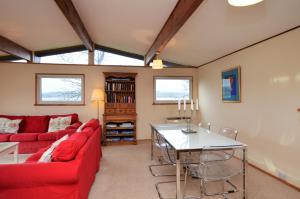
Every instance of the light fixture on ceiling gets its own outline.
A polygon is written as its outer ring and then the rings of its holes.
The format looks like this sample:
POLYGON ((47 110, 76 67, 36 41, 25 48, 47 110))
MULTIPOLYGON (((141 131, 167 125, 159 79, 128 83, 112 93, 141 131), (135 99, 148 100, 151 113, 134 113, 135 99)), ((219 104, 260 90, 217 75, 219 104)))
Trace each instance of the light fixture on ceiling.
POLYGON ((228 2, 230 5, 240 7, 253 5, 259 3, 263 1, 264 0, 228 0, 228 2))
POLYGON ((152 68, 153 69, 163 69, 164 67, 162 60, 158 58, 159 51, 158 53, 157 51, 155 59, 153 61, 150 65, 152 68))

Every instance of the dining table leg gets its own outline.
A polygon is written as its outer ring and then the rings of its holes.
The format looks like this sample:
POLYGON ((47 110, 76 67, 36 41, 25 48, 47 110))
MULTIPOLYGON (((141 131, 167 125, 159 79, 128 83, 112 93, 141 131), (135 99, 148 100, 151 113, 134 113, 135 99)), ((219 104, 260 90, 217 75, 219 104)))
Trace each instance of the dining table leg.
POLYGON ((151 159, 152 161, 154 156, 153 152, 154 154, 153 150, 154 146, 153 148, 154 140, 154 129, 155 128, 151 127, 151 159))
POLYGON ((243 150, 243 199, 246 199, 247 198, 246 187, 246 172, 247 156, 247 150, 245 147, 243 150))
POLYGON ((181 199, 181 194, 180 179, 180 172, 181 168, 180 161, 180 154, 177 150, 176 152, 176 199, 181 199))

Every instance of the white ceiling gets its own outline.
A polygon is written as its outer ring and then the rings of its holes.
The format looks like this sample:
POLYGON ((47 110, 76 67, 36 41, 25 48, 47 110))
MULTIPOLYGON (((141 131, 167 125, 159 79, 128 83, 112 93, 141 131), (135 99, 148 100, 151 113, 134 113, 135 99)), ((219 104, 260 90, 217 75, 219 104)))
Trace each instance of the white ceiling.
POLYGON ((79 39, 69 24, 65 19, 63 14, 59 9, 54 0, 0 0, 0 34, 8 38, 30 50, 34 50, 34 51, 82 44, 79 39))
MULTIPOLYGON (((182 64, 197 66, 244 47, 294 27, 300 24, 300 0, 266 0, 262 3, 253 6, 242 8, 231 7, 227 4, 227 0, 206 0, 195 12, 169 43, 160 56, 166 60, 182 64)), ((72 0, 93 41, 98 44, 138 54, 145 55, 176 4, 178 0, 72 0)), ((35 51, 82 44, 78 37, 56 4, 54 0, 0 0, 0 34, 31 50, 35 51)))
POLYGON ((206 0, 195 12, 191 17, 177 33, 174 38, 176 44, 164 50, 161 56, 167 60, 184 64, 198 66, 205 63, 252 44, 282 32, 294 27, 300 25, 300 0, 266 0, 262 3, 247 7, 233 7, 228 4, 226 0, 206 0))
POLYGON ((167 19, 177 3, 177 0, 100 0, 90 0, 86 1, 78 0, 72 0, 75 6, 90 35, 95 43, 126 51, 143 55, 145 54, 153 42, 167 19))

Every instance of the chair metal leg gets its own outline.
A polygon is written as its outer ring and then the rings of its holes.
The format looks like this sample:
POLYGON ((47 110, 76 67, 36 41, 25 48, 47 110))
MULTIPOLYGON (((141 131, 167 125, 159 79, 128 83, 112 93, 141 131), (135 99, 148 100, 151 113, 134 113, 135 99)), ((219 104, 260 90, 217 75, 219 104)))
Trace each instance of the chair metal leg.
POLYGON ((149 165, 149 169, 151 174, 153 175, 151 176, 158 177, 164 177, 173 176, 177 176, 174 174, 155 174, 153 171, 152 167, 156 167, 167 166, 175 166, 172 164, 159 164, 155 165, 149 165))
MULTIPOLYGON (((164 184, 172 183, 176 183, 176 181, 172 180, 174 181, 164 181, 156 183, 155 186, 157 192, 160 199, 177 199, 175 198, 166 198, 162 197, 162 195, 159 188, 159 185, 164 184)), ((183 179, 179 180, 182 181, 183 181, 183 179)))
MULTIPOLYGON (((161 184, 174 183, 177 181, 165 181, 163 182, 159 182, 155 184, 155 187, 157 192, 160 199, 167 199, 167 198, 163 198, 159 189, 159 185, 161 184)), ((168 198, 170 199, 176 199, 174 198, 168 198)))
POLYGON ((228 180, 226 180, 223 182, 228 184, 233 188, 227 191, 225 191, 218 193, 209 193, 207 192, 205 186, 205 182, 203 185, 205 191, 204 192, 205 196, 213 196, 220 195, 224 196, 222 197, 226 199, 228 194, 234 193, 238 192, 238 190, 236 186, 231 182, 228 180))

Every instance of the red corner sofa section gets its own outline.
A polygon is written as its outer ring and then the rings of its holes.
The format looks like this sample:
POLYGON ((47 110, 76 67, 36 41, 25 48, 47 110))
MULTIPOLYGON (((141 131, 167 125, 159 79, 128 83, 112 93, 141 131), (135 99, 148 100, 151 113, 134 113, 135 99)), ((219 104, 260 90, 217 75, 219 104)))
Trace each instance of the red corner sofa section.
MULTIPOLYGON (((99 170, 100 160, 102 156, 100 139, 101 131, 99 120, 91 119, 84 127, 81 133, 86 134, 85 142, 79 150, 74 159, 67 161, 43 163, 39 163, 37 162, 43 153, 48 147, 39 150, 39 151, 28 158, 25 163, 21 164, 0 165, 0 198, 21 199, 41 198, 46 199, 55 199, 59 198, 68 199, 87 199, 91 187, 94 181, 96 172, 99 170)), ((75 135, 74 133, 69 139, 75 135)))
POLYGON ((33 116, 20 116, 4 115, 0 115, 3 118, 7 118, 12 120, 17 119, 22 119, 22 122, 20 124, 19 129, 17 134, 12 134, 0 133, 0 142, 20 142, 19 147, 19 153, 35 153, 41 148, 48 146, 53 142, 66 134, 71 134, 75 132, 77 128, 81 125, 81 122, 79 121, 78 114, 74 113, 73 114, 61 115, 55 115, 33 116), (49 125, 50 118, 62 117, 65 116, 70 116, 72 117, 71 121, 71 125, 64 130, 48 133, 47 132, 49 125))

